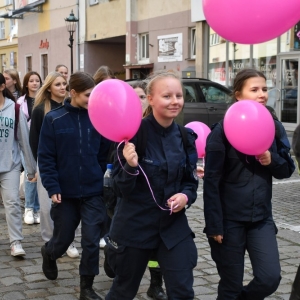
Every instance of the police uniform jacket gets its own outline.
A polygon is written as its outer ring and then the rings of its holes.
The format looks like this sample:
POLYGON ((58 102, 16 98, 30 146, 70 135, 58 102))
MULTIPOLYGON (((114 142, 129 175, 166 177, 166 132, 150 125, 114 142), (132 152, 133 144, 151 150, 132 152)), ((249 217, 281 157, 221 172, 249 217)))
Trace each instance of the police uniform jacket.
POLYGON ((282 125, 279 121, 274 121, 277 122, 276 126, 281 132, 279 139, 275 138, 269 150, 271 154, 271 162, 268 166, 264 166, 259 163, 254 156, 246 155, 233 148, 226 138, 222 126, 219 122, 213 129, 207 139, 205 165, 204 188, 204 210, 206 226, 204 230, 208 236, 213 235, 223 235, 223 219, 245 222, 256 222, 272 216, 272 207, 271 203, 272 193, 272 176, 278 179, 281 179, 290 177, 295 168, 289 153, 289 142, 287 138, 286 133, 282 125))
POLYGON ((110 146, 110 142, 99 134, 93 126, 90 120, 86 109, 74 107, 70 104, 70 99, 65 99, 64 105, 47 113, 44 119, 39 140, 38 153, 38 161, 40 174, 42 182, 50 197, 54 194, 60 194, 66 198, 79 198, 95 196, 103 194, 103 177, 106 166, 106 162, 108 151, 110 146))
MULTIPOLYGON (((121 167, 117 157, 115 159, 113 176, 115 189, 118 189, 121 197, 116 208, 109 235, 112 241, 117 244, 144 249, 152 249, 157 248, 162 239, 168 249, 173 247, 189 235, 193 234, 188 224, 187 218, 185 214, 185 208, 179 212, 170 214, 170 210, 162 210, 156 205, 155 200, 162 208, 167 209, 166 203, 169 198, 177 193, 183 193, 187 195, 188 199, 188 207, 197 199, 197 194, 198 180, 196 175, 196 171, 197 154, 195 146, 195 140, 197 136, 192 130, 188 129, 187 139, 188 141, 187 154, 184 148, 181 134, 178 125, 174 122, 167 128, 161 127, 152 114, 143 120, 147 123, 147 144, 144 157, 139 157, 139 163, 148 178, 151 188, 149 188, 144 173, 138 168, 133 168, 128 165, 122 154, 123 146, 117 151, 124 169, 121 167), (138 176, 130 175, 135 173, 139 171, 138 176)), ((130 142, 136 144, 136 135, 130 142)))

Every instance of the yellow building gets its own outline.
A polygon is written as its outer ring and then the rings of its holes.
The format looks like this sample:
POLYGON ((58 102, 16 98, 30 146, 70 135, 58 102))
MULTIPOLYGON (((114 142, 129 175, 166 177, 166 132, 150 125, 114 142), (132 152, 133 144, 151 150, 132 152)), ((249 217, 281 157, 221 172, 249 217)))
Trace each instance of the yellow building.
MULTIPOLYGON (((6 69, 18 69, 18 39, 17 35, 18 29, 18 23, 17 19, 11 18, 0 18, 0 72, 2 72, 6 69)), ((13 0, 0 0, 0 15, 9 15, 13 8, 13 0)))

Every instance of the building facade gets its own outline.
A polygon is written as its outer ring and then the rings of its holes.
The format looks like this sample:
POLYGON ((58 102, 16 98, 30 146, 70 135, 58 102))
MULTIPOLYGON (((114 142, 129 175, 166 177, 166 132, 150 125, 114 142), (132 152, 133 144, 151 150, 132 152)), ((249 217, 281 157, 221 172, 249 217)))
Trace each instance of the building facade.
MULTIPOLYGON (((16 19, 0 18, 0 73, 7 69, 18 69, 18 37, 17 39, 18 23, 16 19)), ((7 14, 12 11, 13 7, 13 0, 0 0, 0 15, 7 14)))

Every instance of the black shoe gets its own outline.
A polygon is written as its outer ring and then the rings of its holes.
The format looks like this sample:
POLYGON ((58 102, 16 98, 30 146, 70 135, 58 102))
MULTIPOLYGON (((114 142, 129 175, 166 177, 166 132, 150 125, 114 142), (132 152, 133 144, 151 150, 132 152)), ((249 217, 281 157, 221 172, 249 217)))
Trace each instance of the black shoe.
POLYGON ((41 248, 41 253, 43 257, 43 261, 42 268, 43 272, 47 279, 52 280, 53 280, 57 279, 58 273, 57 265, 55 260, 52 260, 50 256, 46 253, 46 249, 44 244, 41 248))
POLYGON ((115 278, 115 274, 111 267, 110 266, 107 261, 107 253, 108 249, 109 249, 107 245, 105 245, 104 248, 104 270, 106 274, 109 278, 115 278))
POLYGON ((94 276, 80 276, 80 300, 102 300, 102 298, 96 293, 95 292, 92 287, 94 279, 94 276))
POLYGON ((158 285, 150 285, 148 290, 147 291, 147 295, 155 300, 167 300, 168 298, 164 291, 162 287, 158 285))

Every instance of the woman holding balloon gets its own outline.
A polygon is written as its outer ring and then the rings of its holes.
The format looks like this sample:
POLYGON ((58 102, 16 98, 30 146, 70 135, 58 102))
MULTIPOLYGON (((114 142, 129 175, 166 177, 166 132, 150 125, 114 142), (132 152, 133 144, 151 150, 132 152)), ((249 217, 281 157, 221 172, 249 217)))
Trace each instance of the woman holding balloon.
POLYGON ((290 177, 294 170, 294 165, 289 153, 289 143, 284 128, 280 122, 272 118, 270 112, 265 108, 268 96, 265 76, 261 72, 251 69, 246 69, 239 72, 235 78, 233 94, 237 102, 230 107, 225 116, 224 121, 216 124, 207 140, 205 164, 204 189, 204 210, 206 226, 204 231, 207 235, 211 250, 211 255, 217 266, 218 272, 221 279, 218 288, 218 300, 254 299, 261 300, 275 292, 281 280, 278 246, 276 239, 277 229, 272 216, 272 177, 279 179, 290 177), (246 249, 249 255, 252 264, 254 279, 248 284, 243 287, 244 265, 244 258, 246 249), (238 130, 245 125, 249 126, 238 134, 238 130), (237 110, 243 104, 246 109, 237 110), (275 137, 274 122, 276 129, 276 139, 275 137))
POLYGON ((119 190, 121 198, 118 203, 107 240, 109 248, 107 255, 108 262, 116 274, 111 288, 106 298, 110 300, 116 299, 133 300, 137 292, 141 280, 153 251, 157 252, 157 259, 164 277, 168 299, 183 299, 190 300, 194 299, 193 282, 193 269, 197 263, 197 250, 193 241, 194 235, 189 226, 185 213, 185 207, 191 205, 197 197, 198 180, 196 174, 197 155, 195 145, 196 134, 191 130, 187 128, 187 153, 184 149, 182 136, 178 126, 173 120, 181 111, 184 103, 181 83, 179 78, 172 72, 160 72, 148 78, 147 91, 147 96, 149 104, 147 111, 152 108, 151 113, 142 120, 147 130, 147 142, 144 155, 139 158, 135 148, 137 141, 136 136, 126 144, 119 147, 118 153, 114 165, 114 180, 115 188, 119 190), (148 178, 150 185, 146 182, 148 178))

